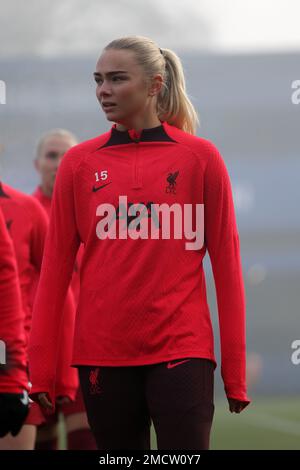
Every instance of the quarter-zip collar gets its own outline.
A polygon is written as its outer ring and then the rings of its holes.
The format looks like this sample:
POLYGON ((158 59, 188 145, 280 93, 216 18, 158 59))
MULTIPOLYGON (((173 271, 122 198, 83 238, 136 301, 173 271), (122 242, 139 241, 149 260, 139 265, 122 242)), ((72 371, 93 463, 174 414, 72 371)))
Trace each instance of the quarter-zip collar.
POLYGON ((152 128, 146 128, 140 131, 139 132, 133 129, 130 129, 123 131, 117 129, 115 124, 112 126, 110 136, 108 140, 101 148, 110 146, 126 144, 132 144, 142 142, 175 142, 168 134, 166 130, 166 125, 164 121, 160 125, 152 128))

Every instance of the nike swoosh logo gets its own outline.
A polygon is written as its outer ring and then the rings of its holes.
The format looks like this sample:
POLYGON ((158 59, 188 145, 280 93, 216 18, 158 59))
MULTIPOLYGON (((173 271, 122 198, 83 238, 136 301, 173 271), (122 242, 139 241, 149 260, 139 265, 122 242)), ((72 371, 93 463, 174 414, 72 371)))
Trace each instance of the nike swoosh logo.
POLYGON ((95 192, 101 189, 110 184, 112 183, 110 182, 108 183, 107 183, 101 186, 97 187, 93 186, 92 191, 95 192))
POLYGON ((172 364, 170 361, 167 365, 168 370, 169 369, 171 369, 181 364, 188 362, 191 359, 187 359, 189 360, 180 361, 172 364))

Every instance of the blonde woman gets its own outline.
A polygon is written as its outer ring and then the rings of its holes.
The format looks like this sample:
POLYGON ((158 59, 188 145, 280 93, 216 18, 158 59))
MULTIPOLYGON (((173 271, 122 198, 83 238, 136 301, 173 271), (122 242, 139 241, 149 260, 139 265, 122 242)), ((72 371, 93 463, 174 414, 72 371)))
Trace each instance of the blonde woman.
POLYGON ((57 352, 54 339, 61 323, 61 311, 80 242, 85 246, 80 274, 81 286, 75 329, 73 363, 78 369, 89 421, 99 449, 150 449, 150 421, 154 424, 159 449, 208 449, 210 433, 214 412, 214 370, 216 366, 213 347, 213 336, 202 262, 207 250, 211 259, 217 294, 222 354, 221 370, 230 411, 240 413, 248 404, 245 380, 245 300, 237 229, 229 177, 220 153, 211 141, 196 136, 197 115, 185 91, 184 76, 180 60, 172 50, 159 48, 151 39, 137 36, 117 39, 108 44, 101 53, 94 73, 97 97, 108 121, 113 123, 111 128, 102 135, 73 147, 63 158, 56 177, 49 234, 35 308, 30 352, 34 396, 45 407, 52 408, 54 403, 53 384, 55 373, 52 362, 57 352))

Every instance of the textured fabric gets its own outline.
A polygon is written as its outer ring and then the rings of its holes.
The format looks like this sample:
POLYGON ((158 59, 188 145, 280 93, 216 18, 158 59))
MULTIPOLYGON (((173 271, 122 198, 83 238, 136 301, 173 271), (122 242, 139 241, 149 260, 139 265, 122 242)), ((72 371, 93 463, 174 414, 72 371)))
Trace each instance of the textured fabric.
MULTIPOLYGON (((41 268, 45 241, 48 228, 48 218, 47 214, 39 202, 33 197, 16 190, 1 182, 0 187, 0 207, 2 208, 6 223, 13 242, 16 258, 22 298, 22 308, 25 314, 19 328, 25 328, 25 333, 26 351, 31 327, 34 292, 37 286, 38 278, 41 268)), ((63 339, 60 341, 62 330, 57 330, 55 340, 61 348, 61 352, 56 377, 56 381, 53 385, 55 389, 55 395, 60 396, 65 395, 74 400, 78 384, 77 372, 70 367, 72 351, 72 339, 74 328, 75 305, 72 293, 68 292, 65 303, 66 318, 63 324, 64 328, 65 336, 71 339, 68 340, 69 348, 66 348, 63 339), (66 373, 66 367, 69 371, 69 374, 66 373)), ((54 365, 55 369, 58 361, 57 357, 54 365)), ((39 392, 44 390, 36 390, 39 392)))
MULTIPOLYGON (((71 287, 76 305, 77 305, 79 300, 80 280, 79 272, 83 254, 83 245, 81 245, 78 252, 75 263, 71 283, 71 287)), ((51 208, 51 204, 52 198, 44 194, 40 186, 38 186, 32 195, 41 203, 50 218, 51 208)))
MULTIPOLYGON (((69 288, 63 311, 63 318, 62 329, 60 339, 60 347, 57 360, 57 366, 55 386, 55 393, 57 397, 68 397, 72 400, 75 400, 79 382, 77 370, 71 367, 71 363, 73 346, 74 326, 75 320, 75 311, 76 309, 74 296, 72 290, 69 288)), ((49 218, 50 217, 51 205, 51 198, 48 197, 42 192, 40 187, 37 187, 33 195, 41 204, 44 208, 49 218)), ((33 296, 35 295, 38 282, 38 276, 37 278, 33 296)), ((44 390, 38 390, 41 392, 44 390)))
POLYGON ((204 450, 209 448, 210 431, 214 413, 214 363, 210 360, 198 358, 182 358, 175 361, 153 365, 129 367, 79 367, 80 380, 86 405, 89 422, 100 450, 131 449, 150 449, 150 424, 152 419, 156 433, 158 450, 185 449, 204 450))
POLYGON ((202 261, 207 250, 210 256, 216 285, 222 352, 222 375, 227 396, 248 402, 245 380, 245 298, 237 228, 229 176, 223 160, 215 145, 206 139, 190 135, 164 122, 161 126, 138 133, 132 130, 122 132, 113 127, 109 132, 71 148, 63 158, 56 177, 50 222, 40 283, 36 299, 31 343, 32 373, 36 385, 52 394, 55 375, 53 362, 57 355, 56 334, 61 322, 60 314, 72 273, 77 251, 81 241, 85 245, 80 274, 81 290, 75 325, 73 365, 128 366, 154 364, 182 357, 208 358, 215 362, 212 325, 207 301, 205 279, 202 261), (178 204, 181 209, 187 204, 204 204, 204 245, 198 250, 186 250, 186 237, 163 239, 160 235, 161 226, 155 231, 159 238, 135 239, 127 235, 133 228, 135 216, 127 216, 118 196, 127 197, 128 205, 144 203, 143 218, 150 219, 149 208, 154 204, 178 204), (107 215, 102 213, 102 204, 109 204, 115 208, 118 237, 99 239, 100 224, 107 215))
POLYGON ((0 340, 4 342, 1 346, 5 346, 5 364, 0 366, 0 393, 19 393, 24 390, 28 390, 28 378, 26 368, 27 359, 25 345, 24 316, 21 301, 21 296, 18 278, 17 267, 13 245, 7 229, 2 211, 0 206, 0 340))
POLYGON ((3 183, 0 183, 0 203, 13 243, 16 255, 17 264, 22 297, 22 304, 25 315, 25 328, 27 342, 30 330, 32 311, 32 295, 31 297, 32 281, 36 272, 40 271, 42 262, 44 245, 48 226, 48 221, 47 216, 44 210, 41 206, 33 197, 16 190, 3 183))

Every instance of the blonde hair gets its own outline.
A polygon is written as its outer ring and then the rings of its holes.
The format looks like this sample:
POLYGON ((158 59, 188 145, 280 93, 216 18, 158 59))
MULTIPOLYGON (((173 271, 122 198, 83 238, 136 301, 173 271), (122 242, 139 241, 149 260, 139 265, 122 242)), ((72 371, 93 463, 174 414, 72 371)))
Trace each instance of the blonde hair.
POLYGON ((47 132, 41 136, 37 143, 36 148, 36 156, 38 159, 40 155, 44 144, 49 138, 54 137, 61 137, 69 139, 75 146, 78 142, 78 140, 76 136, 71 132, 67 130, 59 128, 55 129, 53 129, 47 132))
POLYGON ((103 50, 116 49, 120 49, 131 50, 135 53, 138 64, 142 66, 148 78, 157 74, 161 74, 163 78, 163 87, 157 98, 157 112, 158 116, 161 121, 166 121, 170 124, 191 134, 195 134, 197 125, 199 121, 197 113, 186 92, 186 87, 184 73, 181 61, 175 52, 169 49, 160 49, 151 39, 141 36, 130 36, 121 38, 114 40, 107 45, 103 50))

